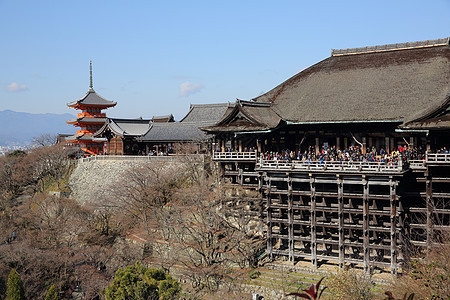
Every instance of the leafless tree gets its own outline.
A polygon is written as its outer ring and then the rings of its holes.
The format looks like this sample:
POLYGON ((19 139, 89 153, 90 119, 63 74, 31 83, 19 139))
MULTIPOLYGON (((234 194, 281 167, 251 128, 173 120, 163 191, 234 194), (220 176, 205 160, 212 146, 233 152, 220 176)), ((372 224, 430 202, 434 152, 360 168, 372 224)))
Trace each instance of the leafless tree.
POLYGON ((57 135, 46 133, 33 138, 32 143, 34 145, 40 147, 46 147, 55 145, 57 142, 57 135))

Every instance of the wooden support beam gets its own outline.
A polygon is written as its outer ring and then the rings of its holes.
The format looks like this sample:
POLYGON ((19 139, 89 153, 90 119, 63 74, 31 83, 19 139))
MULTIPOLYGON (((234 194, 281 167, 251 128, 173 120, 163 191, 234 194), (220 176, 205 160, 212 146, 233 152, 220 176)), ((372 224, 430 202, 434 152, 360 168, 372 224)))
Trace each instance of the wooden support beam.
POLYGON ((367 145, 367 141, 366 137, 362 137, 362 147, 361 151, 362 149, 362 154, 366 154, 367 145))
POLYGON ((320 152, 320 148, 319 139, 317 136, 315 139, 315 152, 317 156, 320 152))
POLYGON ((273 255, 272 226, 272 219, 271 198, 271 182, 269 177, 268 187, 267 198, 266 204, 267 206, 267 254, 270 259, 273 260, 273 255))
POLYGON ((369 204, 368 200, 369 190, 369 186, 366 179, 363 179, 363 259, 364 271, 369 273, 370 269, 370 261, 369 240, 369 204))
POLYGON ((426 177, 426 238, 427 250, 430 252, 433 241, 433 223, 432 219, 433 215, 433 203, 432 182, 432 175, 429 169, 429 166, 427 166, 426 177))
POLYGON ((317 252, 316 231, 316 204, 315 187, 315 183, 314 181, 315 179, 312 174, 310 174, 310 178, 311 202, 311 213, 310 211, 311 217, 311 249, 311 258, 312 266, 317 269, 317 252))
POLYGON ((386 152, 390 154, 391 152, 390 138, 389 137, 385 137, 385 148, 386 152))
POLYGON ((289 261, 293 263, 294 264, 295 263, 294 250, 294 227, 293 223, 294 219, 293 205, 292 184, 290 174, 288 174, 288 227, 288 239, 289 257, 289 261))
POLYGON ((339 226, 338 230, 339 238, 339 267, 341 270, 344 266, 345 262, 345 250, 344 239, 345 241, 344 234, 344 208, 343 187, 343 183, 342 179, 338 177, 337 179, 338 191, 338 222, 339 226))
POLYGON ((391 261, 391 274, 397 274, 397 234, 396 230, 397 224, 396 197, 396 189, 397 183, 393 181, 392 176, 390 179, 390 235, 391 243, 390 247, 391 261))

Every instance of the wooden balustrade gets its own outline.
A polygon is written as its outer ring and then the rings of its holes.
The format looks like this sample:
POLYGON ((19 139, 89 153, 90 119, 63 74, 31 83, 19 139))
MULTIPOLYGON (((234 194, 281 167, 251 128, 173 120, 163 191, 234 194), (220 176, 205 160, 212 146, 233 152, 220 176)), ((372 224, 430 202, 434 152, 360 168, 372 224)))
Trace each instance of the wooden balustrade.
POLYGON ((361 162, 357 161, 351 162, 322 161, 293 161, 271 160, 266 160, 260 159, 257 164, 257 168, 262 169, 292 170, 319 171, 327 171, 331 172, 342 171, 352 171, 375 172, 399 172, 405 170, 402 161, 394 162, 361 162))
POLYGON ((226 161, 256 161, 257 159, 257 152, 215 152, 214 150, 213 155, 213 160, 226 161))

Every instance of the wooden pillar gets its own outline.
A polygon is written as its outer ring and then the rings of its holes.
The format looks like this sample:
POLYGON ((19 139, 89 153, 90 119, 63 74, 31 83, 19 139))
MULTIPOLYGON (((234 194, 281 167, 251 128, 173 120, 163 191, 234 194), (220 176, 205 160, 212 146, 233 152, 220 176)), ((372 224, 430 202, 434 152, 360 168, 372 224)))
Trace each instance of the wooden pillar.
POLYGON ((294 250, 294 229, 293 222, 294 218, 293 207, 292 183, 292 181, 291 174, 289 172, 287 180, 288 186, 288 224, 288 237, 289 257, 289 261, 293 263, 294 264, 295 263, 294 250))
POLYGON ((261 153, 262 152, 261 145, 261 140, 259 139, 257 139, 257 149, 258 153, 261 153))
POLYGON ((225 152, 226 139, 222 139, 220 140, 222 152, 225 152))
POLYGON ((385 137, 385 149, 388 154, 392 153, 391 152, 390 139, 389 137, 385 137))
POLYGON ((344 234, 344 212, 343 185, 343 180, 337 175, 338 176, 337 180, 338 188, 338 223, 339 229, 338 227, 339 241, 339 267, 341 270, 344 266, 345 262, 345 255, 344 234))
POLYGON ((315 139, 315 150, 317 156, 320 152, 320 148, 319 139, 317 136, 315 139))
POLYGON ((409 146, 411 147, 415 146, 415 138, 412 136, 410 136, 409 141, 409 146))
POLYGON ((389 152, 395 151, 393 150, 397 150, 396 149, 395 141, 393 137, 391 137, 390 140, 391 151, 389 152))
POLYGON ((433 222, 432 218, 433 216, 433 203, 432 182, 432 175, 429 169, 429 166, 427 166, 426 179, 426 240, 427 250, 430 251, 432 246, 433 240, 433 222))
POLYGON ((243 152, 242 147, 242 141, 240 138, 238 141, 239 148, 239 152, 243 152))
POLYGON ((391 243, 390 247, 391 261, 391 274, 397 274, 397 234, 396 229, 397 225, 396 196, 396 185, 391 176, 390 181, 390 235, 391 243))
POLYGON ((379 137, 375 137, 375 146, 377 150, 377 154, 379 154, 380 148, 380 139, 379 137))
POLYGON ((346 137, 344 137, 344 149, 348 149, 348 138, 346 137))
POLYGON ((316 227, 316 206, 315 185, 315 179, 312 174, 309 174, 310 178, 310 183, 311 197, 310 201, 311 205, 311 213, 310 211, 311 217, 311 262, 313 267, 317 269, 317 248, 316 227))
POLYGON ((374 138, 370 137, 368 139, 368 148, 372 148, 373 146, 373 139, 374 138))
POLYGON ((366 154, 367 144, 366 137, 362 137, 362 154, 366 154))
POLYGON ((267 254, 270 259, 273 260, 273 255, 272 234, 272 221, 271 194, 271 180, 269 176, 268 180, 267 199, 267 250, 267 254))
POLYGON ((336 149, 339 150, 340 148, 340 137, 336 137, 336 149))
POLYGON ((368 202, 369 186, 367 181, 364 177, 363 180, 363 259, 364 271, 369 273, 370 269, 370 259, 369 238, 369 200, 368 202))

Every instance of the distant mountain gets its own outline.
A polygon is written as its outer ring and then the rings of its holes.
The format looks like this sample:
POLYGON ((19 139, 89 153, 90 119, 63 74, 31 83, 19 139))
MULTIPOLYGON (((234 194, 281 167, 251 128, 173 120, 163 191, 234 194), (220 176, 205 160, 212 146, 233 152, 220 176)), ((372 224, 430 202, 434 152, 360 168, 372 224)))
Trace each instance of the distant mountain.
POLYGON ((75 116, 68 114, 54 114, 50 113, 42 114, 35 114, 5 110, 0 112, 0 146, 24 146, 30 144, 33 138, 45 134, 56 134, 61 133, 74 134, 76 130, 74 126, 66 124, 66 120, 75 118, 75 116))

